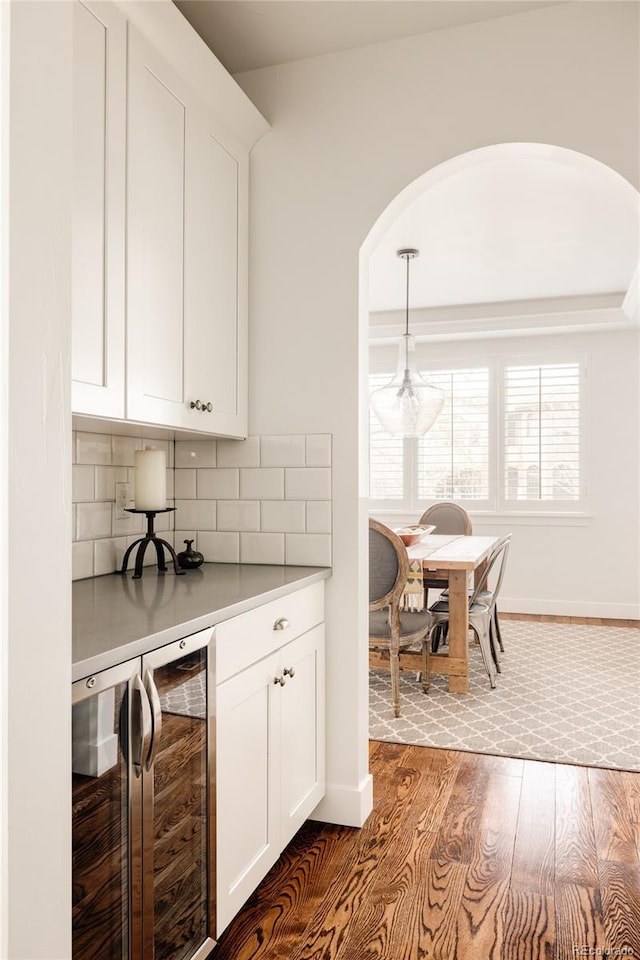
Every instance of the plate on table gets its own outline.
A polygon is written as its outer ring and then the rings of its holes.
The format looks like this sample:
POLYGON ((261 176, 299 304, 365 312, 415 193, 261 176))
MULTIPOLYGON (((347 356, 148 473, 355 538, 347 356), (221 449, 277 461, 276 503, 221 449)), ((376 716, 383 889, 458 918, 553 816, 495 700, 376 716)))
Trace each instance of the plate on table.
POLYGON ((402 541, 405 546, 410 546, 418 542, 424 536, 430 533, 435 529, 435 525, 409 525, 404 527, 400 528, 395 531, 402 541))

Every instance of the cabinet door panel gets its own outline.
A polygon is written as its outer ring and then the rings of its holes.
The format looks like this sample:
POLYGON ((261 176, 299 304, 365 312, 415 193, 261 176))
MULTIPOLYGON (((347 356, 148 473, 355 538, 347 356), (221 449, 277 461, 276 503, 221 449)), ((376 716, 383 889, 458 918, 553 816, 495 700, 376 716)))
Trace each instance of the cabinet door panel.
POLYGON ((186 96, 180 81, 148 45, 131 30, 129 69, 127 314, 128 328, 128 417, 180 426, 184 399, 184 269, 186 96))
POLYGON ((278 762, 274 733, 277 722, 278 694, 281 689, 274 684, 276 659, 270 656, 217 687, 217 861, 218 883, 217 914, 219 935, 273 864, 279 855, 276 812, 278 773, 278 762))
POLYGON ((287 844, 323 796, 325 783, 324 736, 324 626, 320 625, 287 645, 281 652, 281 668, 287 684, 283 687, 280 708, 281 789, 280 804, 281 815, 280 832, 280 844, 282 848, 287 844))
POLYGON ((116 417, 124 417, 124 266, 125 220, 126 20, 106 3, 77 3, 74 7, 74 181, 72 247, 72 407, 74 412, 116 417))
POLYGON ((216 138, 205 117, 191 113, 191 166, 187 180, 188 232, 185 264, 188 323, 185 330, 188 379, 188 388, 193 397, 213 406, 212 412, 203 416, 203 428, 209 428, 211 424, 234 423, 238 413, 238 198, 239 176, 238 162, 216 138))

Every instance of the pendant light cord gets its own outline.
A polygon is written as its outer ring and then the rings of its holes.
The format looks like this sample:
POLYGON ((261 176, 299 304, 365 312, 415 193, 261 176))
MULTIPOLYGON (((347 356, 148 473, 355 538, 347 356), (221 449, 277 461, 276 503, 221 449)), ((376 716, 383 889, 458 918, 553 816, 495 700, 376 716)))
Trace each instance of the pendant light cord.
POLYGON ((406 265, 406 310, 405 333, 405 371, 407 371, 409 366, 408 360, 409 344, 408 336, 409 332, 409 264, 410 258, 408 254, 405 255, 406 265))

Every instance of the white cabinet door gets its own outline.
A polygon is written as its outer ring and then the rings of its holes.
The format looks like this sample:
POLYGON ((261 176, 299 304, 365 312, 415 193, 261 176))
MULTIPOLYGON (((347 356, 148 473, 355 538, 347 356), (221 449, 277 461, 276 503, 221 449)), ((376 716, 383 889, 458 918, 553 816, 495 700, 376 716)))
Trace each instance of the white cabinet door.
POLYGON ((281 690, 280 715, 281 786, 280 791, 280 849, 284 848, 320 801, 325 792, 324 691, 324 625, 319 625, 290 643, 281 652, 281 672, 287 683, 281 690))
POLYGON ((217 687, 216 698, 217 723, 216 736, 217 862, 217 936, 222 932, 279 856, 277 800, 279 773, 279 751, 277 747, 277 734, 280 686, 274 683, 278 661, 276 654, 258 662, 217 687))
POLYGON ((194 108, 189 112, 187 139, 186 214, 188 228, 185 237, 185 349, 187 386, 190 399, 200 400, 203 408, 193 426, 226 435, 242 437, 247 435, 246 390, 246 306, 239 278, 246 273, 246 266, 241 271, 240 262, 246 262, 246 213, 243 199, 247 194, 247 159, 237 147, 233 153, 220 139, 212 119, 194 108))
POLYGON ((126 125, 126 19, 111 3, 78 3, 74 5, 74 137, 72 259, 72 410, 77 413, 122 418, 125 414, 124 375, 125 346, 124 285, 125 255, 125 147, 126 125))
POLYGON ((247 153, 218 132, 186 81, 179 76, 134 29, 130 29, 128 94, 129 114, 127 157, 128 180, 127 323, 127 415, 129 419, 232 436, 246 436, 246 308, 244 286, 239 285, 240 261, 246 276, 246 235, 247 153))
POLYGON ((134 29, 130 29, 128 93, 129 118, 127 152, 128 185, 127 190, 127 415, 129 419, 179 426, 183 424, 185 399, 184 312, 185 158, 187 96, 184 84, 134 29))
POLYGON ((324 730, 324 627, 322 623, 301 635, 280 649, 217 686, 217 932, 219 936, 264 877, 284 848, 325 794, 324 730))

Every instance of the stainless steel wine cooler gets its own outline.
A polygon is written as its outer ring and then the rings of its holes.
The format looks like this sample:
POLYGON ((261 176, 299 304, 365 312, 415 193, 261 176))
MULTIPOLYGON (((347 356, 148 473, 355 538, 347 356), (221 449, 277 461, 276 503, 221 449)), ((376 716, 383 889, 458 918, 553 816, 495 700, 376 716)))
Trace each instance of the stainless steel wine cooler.
POLYGON ((73 960, 204 960, 215 946, 215 735, 213 701, 215 688, 212 628, 170 644, 73 684, 73 960))

